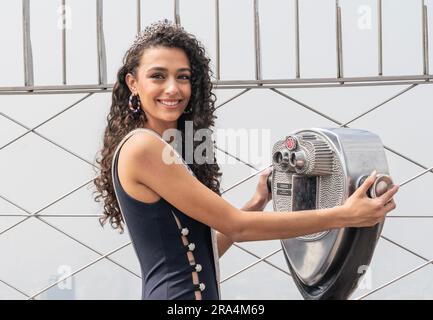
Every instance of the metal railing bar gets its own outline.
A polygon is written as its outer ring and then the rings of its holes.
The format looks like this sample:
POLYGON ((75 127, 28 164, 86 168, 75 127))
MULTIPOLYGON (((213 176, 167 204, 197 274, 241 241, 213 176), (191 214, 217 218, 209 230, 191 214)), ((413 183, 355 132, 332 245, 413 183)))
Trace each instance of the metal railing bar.
MULTIPOLYGON (((221 85, 215 84, 214 89, 224 90, 261 89, 300 89, 323 88, 333 88, 356 87, 390 86, 397 86, 417 84, 419 85, 432 84, 433 81, 425 80, 418 81, 389 82, 382 81, 373 83, 341 83, 329 84, 297 84, 275 85, 267 85, 263 84, 259 86, 253 85, 221 85)), ((59 94, 76 94, 99 93, 104 93, 111 92, 111 88, 107 89, 82 89, 74 90, 65 88, 65 90, 49 91, 0 91, 0 95, 36 95, 59 94)))
POLYGON ((96 22, 97 32, 97 41, 98 63, 98 84, 107 84, 107 71, 106 52, 104 35, 103 22, 103 0, 96 0, 96 16, 97 24, 96 22))
POLYGON ((378 33, 378 75, 381 76, 383 75, 383 41, 382 37, 383 33, 382 18, 382 0, 378 0, 377 3, 377 13, 378 33))
POLYGON ((136 26, 136 31, 138 35, 141 31, 141 0, 136 0, 136 21, 137 25, 136 26))
POLYGON ((385 86, 393 86, 397 85, 400 86, 404 85, 423 84, 432 84, 433 82, 426 80, 420 81, 413 81, 393 82, 389 82, 361 83, 344 83, 344 81, 339 81, 342 83, 326 84, 296 84, 274 85, 268 85, 264 84, 258 85, 236 85, 220 86, 216 85, 214 89, 227 89, 231 90, 236 89, 294 89, 329 88, 356 87, 362 87, 385 86))
POLYGON ((255 61, 255 76, 256 80, 261 80, 262 78, 262 68, 261 53, 260 32, 259 4, 258 0, 254 0, 253 6, 254 14, 254 29, 255 61))
POLYGON ((30 26, 30 0, 22 0, 22 4, 23 30, 23 48, 24 70, 24 80, 25 86, 34 86, 34 78, 33 61, 31 41, 30 26))
POLYGON ((425 5, 425 0, 423 0, 422 3, 422 26, 423 48, 423 72, 425 75, 429 73, 429 49, 428 28, 428 8, 426 4, 425 5))
POLYGON ((66 85, 67 81, 66 70, 66 22, 67 15, 66 14, 66 0, 62 0, 62 13, 61 11, 62 17, 62 81, 63 85, 66 85))
POLYGON ((337 78, 342 78, 343 76, 343 59, 342 38, 342 29, 341 12, 341 8, 338 0, 335 1, 336 17, 336 40, 337 62, 337 78))
POLYGON ((267 84, 271 85, 286 84, 305 84, 312 83, 310 84, 323 83, 338 83, 342 81, 345 82, 358 82, 381 81, 395 81, 418 80, 424 80, 432 79, 433 75, 404 75, 400 76, 384 76, 380 77, 376 76, 358 77, 327 78, 321 78, 281 79, 250 80, 222 80, 217 82, 218 85, 262 85, 267 84))
MULTIPOLYGON (((431 83, 430 79, 433 79, 433 75, 408 75, 404 76, 359 77, 335 78, 313 78, 291 79, 246 80, 218 80, 212 82, 214 89, 249 89, 265 87, 268 88, 273 87, 277 88, 279 84, 283 88, 303 88, 326 87, 362 86, 379 85, 393 85, 418 84, 431 83)), ((102 92, 108 92, 112 90, 114 84, 95 84, 93 85, 59 85, 37 86, 28 86, 0 87, 0 95, 5 94, 13 95, 24 94, 50 94, 79 93, 102 92)))
POLYGON ((175 24, 177 25, 181 25, 180 12, 179 4, 179 0, 174 0, 174 16, 175 24))
POLYGON ((220 17, 219 0, 215 0, 215 32, 216 52, 216 66, 215 64, 216 72, 216 79, 219 80, 221 75, 220 72, 220 21, 220 17))
POLYGON ((295 0, 295 49, 295 53, 296 73, 296 78, 299 79, 300 77, 300 34, 299 13, 299 0, 295 0))

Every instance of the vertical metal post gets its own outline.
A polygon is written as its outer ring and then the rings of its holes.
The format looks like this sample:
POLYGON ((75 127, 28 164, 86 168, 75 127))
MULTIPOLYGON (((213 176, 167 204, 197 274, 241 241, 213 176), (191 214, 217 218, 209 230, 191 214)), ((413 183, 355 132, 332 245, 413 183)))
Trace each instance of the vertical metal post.
POLYGON ((429 58, 428 37, 428 9, 426 3, 425 5, 425 0, 423 0, 422 3, 422 21, 423 49, 423 71, 424 75, 428 75, 429 73, 429 58))
POLYGON ((256 80, 262 80, 261 59, 260 34, 259 15, 258 0, 254 0, 254 26, 255 34, 254 32, 255 52, 255 63, 256 67, 255 72, 256 80))
POLYGON ((22 0, 23 18, 23 47, 24 69, 24 80, 25 86, 33 86, 34 84, 33 64, 32 51, 30 32, 30 5, 29 0, 22 0))
POLYGON ((176 25, 181 25, 180 15, 179 4, 179 0, 174 0, 174 17, 176 25))
POLYGON ((381 76, 383 75, 383 53, 382 28, 382 0, 378 0, 377 5, 377 11, 378 31, 378 75, 381 76))
POLYGON ((219 0, 215 0, 215 28, 216 48, 216 79, 220 81, 220 25, 219 18, 220 14, 219 9, 219 0))
POLYGON ((98 84, 107 84, 107 73, 106 54, 105 43, 103 29, 103 0, 96 0, 96 4, 97 8, 96 12, 97 14, 97 38, 98 60, 98 84))
POLYGON ((66 17, 67 17, 66 12, 66 0, 62 0, 62 6, 61 10, 62 18, 61 16, 62 22, 62 72, 62 81, 63 85, 66 85, 67 81, 66 80, 66 24, 67 26, 66 17))
POLYGON ((296 78, 300 78, 300 47, 299 38, 300 40, 299 33, 299 0, 295 0, 295 49, 296 69, 296 78))
POLYGON ((342 78, 343 76, 343 60, 342 41, 342 29, 341 12, 341 8, 339 4, 339 0, 336 0, 336 39, 337 61, 337 78, 342 78))
POLYGON ((137 30, 137 34, 139 34, 141 30, 141 0, 137 0, 136 3, 136 9, 137 13, 136 14, 137 30))

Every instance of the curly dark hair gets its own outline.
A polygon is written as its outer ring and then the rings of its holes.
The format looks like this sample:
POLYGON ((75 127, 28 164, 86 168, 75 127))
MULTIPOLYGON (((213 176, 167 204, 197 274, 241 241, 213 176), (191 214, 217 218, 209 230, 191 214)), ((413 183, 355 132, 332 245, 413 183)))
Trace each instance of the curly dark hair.
MULTIPOLYGON (((149 48, 158 47, 179 48, 185 52, 189 60, 191 68, 191 96, 186 110, 192 109, 192 113, 183 113, 177 121, 178 129, 182 136, 182 143, 185 144, 185 121, 193 121, 193 134, 200 129, 208 129, 212 131, 216 117, 214 114, 216 97, 212 92, 211 71, 209 67, 210 60, 207 56, 203 46, 194 35, 187 33, 183 28, 168 21, 164 20, 151 25, 138 35, 132 46, 128 49, 123 59, 123 66, 118 70, 116 82, 113 87, 111 108, 107 118, 108 123, 105 130, 102 150, 97 155, 96 162, 99 166, 98 175, 94 180, 96 188, 94 200, 98 202, 102 201, 104 210, 103 215, 99 220, 102 227, 108 219, 112 227, 122 232, 124 231, 124 223, 116 197, 111 174, 113 156, 116 148, 124 136, 131 131, 140 127, 147 121, 145 113, 141 111, 136 113, 131 112, 128 105, 128 100, 131 93, 126 83, 125 78, 128 72, 135 76, 141 58, 144 51, 149 48)), ((213 163, 198 164, 194 162, 188 165, 199 180, 211 190, 220 195, 220 169, 212 153, 213 163)), ((203 141, 193 141, 193 153, 196 148, 203 141)), ((185 149, 184 144, 182 148, 185 159, 185 149)))

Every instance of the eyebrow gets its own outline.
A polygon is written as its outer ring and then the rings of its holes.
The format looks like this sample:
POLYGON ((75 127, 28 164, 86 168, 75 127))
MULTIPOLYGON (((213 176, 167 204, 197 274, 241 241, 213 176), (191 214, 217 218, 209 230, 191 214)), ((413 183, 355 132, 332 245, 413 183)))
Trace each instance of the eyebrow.
MULTIPOLYGON (((161 67, 153 67, 147 70, 148 71, 160 71, 167 72, 168 70, 168 69, 161 67)), ((189 68, 181 68, 177 69, 177 72, 182 72, 186 71, 191 72, 191 69, 189 68)))

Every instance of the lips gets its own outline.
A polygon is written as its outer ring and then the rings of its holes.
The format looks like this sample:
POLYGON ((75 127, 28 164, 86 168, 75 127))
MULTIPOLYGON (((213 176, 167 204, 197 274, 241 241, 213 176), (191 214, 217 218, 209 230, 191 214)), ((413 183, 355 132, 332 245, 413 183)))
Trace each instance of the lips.
POLYGON ((170 108, 175 108, 181 105, 181 102, 184 100, 178 99, 157 99, 158 102, 165 107, 170 108))

